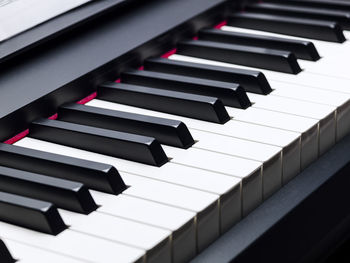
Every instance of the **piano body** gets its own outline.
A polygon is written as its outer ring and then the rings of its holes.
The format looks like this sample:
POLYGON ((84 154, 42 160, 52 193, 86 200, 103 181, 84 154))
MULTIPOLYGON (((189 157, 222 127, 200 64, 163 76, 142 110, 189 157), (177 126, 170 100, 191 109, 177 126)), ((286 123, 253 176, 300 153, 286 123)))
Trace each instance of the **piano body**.
POLYGON ((0 43, 0 162, 0 262, 198 262, 316 262, 326 257, 349 237, 350 223, 349 191, 350 181, 350 96, 349 57, 350 2, 325 0, 270 0, 265 2, 212 0, 168 0, 164 1, 107 0, 90 2, 0 43))

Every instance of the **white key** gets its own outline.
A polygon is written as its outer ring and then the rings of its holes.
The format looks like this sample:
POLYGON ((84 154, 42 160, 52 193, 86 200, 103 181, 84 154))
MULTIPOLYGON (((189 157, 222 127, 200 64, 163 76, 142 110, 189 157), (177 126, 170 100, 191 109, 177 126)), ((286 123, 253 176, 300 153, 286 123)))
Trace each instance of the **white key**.
MULTIPOLYGON (((319 140, 318 121, 316 120, 299 116, 289 115, 283 113, 262 109, 251 107, 245 110, 236 109, 236 108, 227 107, 227 111, 234 119, 242 121, 286 130, 301 133, 301 165, 302 169, 304 168, 317 158, 319 149, 319 140)), ((284 175, 284 183, 291 179, 286 175, 284 175)))
MULTIPOLYGON (((200 251, 218 237, 220 232, 219 225, 220 212, 219 205, 219 196, 214 194, 209 193, 167 183, 127 173, 121 172, 121 176, 127 185, 132 186, 122 193, 169 205, 193 211, 199 213, 197 217, 198 245, 197 246, 200 251)), ((64 146, 34 139, 27 137, 15 143, 21 146, 74 157, 81 158, 88 160, 106 163, 113 165, 118 169, 124 163, 123 160, 108 156, 64 146)), ((130 162, 134 168, 142 170, 146 165, 143 164, 130 162)))
POLYGON ((144 257, 145 251, 133 247, 84 234, 68 229, 55 236, 33 231, 5 223, 0 222, 0 238, 5 239, 9 239, 50 251, 90 262, 110 262, 110 260, 117 257, 118 261, 127 263, 134 262, 144 262, 144 257))
POLYGON ((263 198, 265 199, 280 188, 282 184, 282 152, 280 147, 273 146, 225 136, 197 130, 191 130, 191 134, 197 142, 195 144, 193 148, 205 149, 220 153, 243 157, 252 160, 257 161, 262 163, 263 185, 263 198))
POLYGON ((249 97, 254 104, 253 107, 258 108, 295 115, 297 116, 306 117, 317 120, 319 123, 319 150, 322 155, 325 152, 335 144, 336 136, 336 108, 332 106, 324 105, 302 101, 297 100, 288 98, 273 96, 266 96, 255 94, 249 93, 249 97))
MULTIPOLYGON (((350 130, 350 94, 344 94, 343 89, 341 92, 334 90, 328 90, 311 87, 307 86, 303 86, 290 83, 285 83, 278 81, 270 80, 269 82, 274 91, 269 95, 288 97, 300 100, 303 100, 327 105, 331 105, 337 107, 336 114, 336 126, 337 140, 345 136, 350 130)), ((344 87, 346 86, 341 86, 329 84, 330 87, 344 87)), ((347 92, 350 92, 348 89, 347 92)))
POLYGON ((316 63, 310 61, 298 60, 298 62, 301 68, 308 72, 314 73, 316 75, 320 75, 331 76, 335 78, 343 78, 346 80, 350 81, 350 77, 348 75, 347 69, 347 65, 341 63, 344 61, 344 58, 340 58, 336 59, 332 58, 327 58, 327 57, 322 59, 316 63))
POLYGON ((172 158, 171 162, 185 165, 191 167, 199 168, 213 172, 217 172, 242 179, 242 210, 243 216, 250 212, 262 202, 262 182, 261 167, 262 163, 245 159, 208 151, 200 149, 190 148, 185 150, 178 148, 166 146, 162 146, 168 156, 172 158))
POLYGON ((185 123, 190 129, 190 131, 195 130, 206 131, 211 133, 224 135, 245 140, 277 146, 283 148, 283 155, 282 159, 283 165, 283 174, 288 178, 294 177, 296 175, 300 172, 300 134, 295 132, 285 131, 278 129, 232 120, 223 125, 197 120, 175 115, 124 105, 100 100, 95 99, 86 104, 92 106, 114 110, 118 110, 154 116, 179 120, 185 123))
POLYGON ((172 247, 173 251, 172 256, 175 263, 188 261, 194 257, 196 253, 196 213, 190 211, 177 208, 146 200, 135 197, 122 194, 117 196, 95 191, 91 191, 93 198, 100 207, 98 209, 99 212, 120 217, 169 230, 172 231, 172 247))
POLYGON ((224 231, 241 219, 241 180, 233 177, 196 168, 189 167, 169 162, 160 168, 146 165, 136 166, 131 162, 122 160, 118 163, 121 163, 119 171, 122 172, 128 171, 142 176, 155 179, 161 181, 167 182, 172 184, 184 186, 212 193, 220 196, 220 207, 221 231, 224 231))
POLYGON ((348 100, 347 96, 341 92, 319 89, 311 87, 307 87, 289 83, 285 83, 272 80, 269 81, 271 87, 273 90, 270 95, 278 96, 287 97, 303 101, 307 101, 326 105, 337 106, 345 104, 348 100))
POLYGON ((15 262, 26 263, 31 263, 35 262, 40 263, 48 263, 46 262, 55 263, 82 263, 87 261, 79 260, 71 257, 49 251, 45 249, 41 249, 30 245, 24 244, 20 242, 14 241, 10 239, 6 239, 2 241, 4 241, 6 245, 14 259, 19 260, 15 262))
POLYGON ((198 251, 202 250, 219 236, 220 230, 220 221, 219 196, 187 188, 174 185, 168 183, 141 177, 139 176, 133 176, 129 174, 121 174, 125 180, 126 184, 131 185, 124 193, 125 194, 141 198, 166 204, 196 212, 197 214, 197 233, 198 241, 197 245, 198 251))
POLYGON ((114 216, 104 214, 97 212, 93 212, 88 215, 84 215, 59 209, 59 211, 65 223, 73 230, 97 237, 111 241, 142 249, 146 251, 147 262, 154 263, 171 262, 171 243, 170 239, 171 231, 143 224, 114 216))
MULTIPOLYGON (((167 163, 160 168, 115 158, 106 160, 102 155, 98 161, 110 162, 109 163, 116 166, 120 172, 124 175, 123 178, 131 180, 136 177, 124 171, 155 179, 202 190, 220 195, 220 199, 221 207, 226 209, 221 209, 221 226, 225 229, 230 226, 239 221, 241 217, 240 180, 228 176, 199 169, 193 168, 171 163, 167 163)), ((36 147, 33 142, 41 149, 49 151, 52 151, 52 148, 41 148, 45 145, 52 145, 45 142, 39 143, 32 139, 24 139, 16 144, 31 148, 36 147)), ((61 153, 66 147, 61 147, 60 150, 56 150, 57 153, 61 153)), ((127 193, 132 192, 132 189, 129 189, 123 193, 127 193)), ((190 207, 186 207, 186 209, 191 209, 190 207)), ((181 205, 177 203, 176 205, 181 205)))

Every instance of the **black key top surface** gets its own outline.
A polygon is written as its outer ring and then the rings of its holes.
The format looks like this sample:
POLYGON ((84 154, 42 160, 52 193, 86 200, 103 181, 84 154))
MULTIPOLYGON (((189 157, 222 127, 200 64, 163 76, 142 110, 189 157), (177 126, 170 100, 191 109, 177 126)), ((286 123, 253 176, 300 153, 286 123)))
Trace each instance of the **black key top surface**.
POLYGON ((45 119, 39 119, 39 120, 32 122, 30 126, 31 133, 31 137, 65 145, 99 153, 156 166, 160 166, 167 162, 168 159, 161 146, 154 138, 127 133, 120 132, 88 126, 70 123, 61 121, 45 119))
POLYGON ((168 59, 162 58, 152 58, 148 59, 144 62, 144 68, 150 71, 154 71, 168 73, 185 75, 186 76, 190 76, 228 82, 233 83, 238 83, 248 92, 256 93, 261 94, 269 94, 272 90, 264 74, 258 71, 240 69, 236 68, 232 68, 209 65, 168 59))
POLYGON ((15 262, 15 261, 11 255, 8 249, 3 241, 3 240, 0 239, 0 262, 5 263, 11 263, 15 262))
POLYGON ((215 29, 204 29, 199 32, 199 38, 205 40, 222 42, 230 44, 235 44, 252 46, 289 51, 295 54, 297 58, 306 60, 317 61, 320 57, 315 47, 312 42, 304 40, 295 40, 277 37, 265 36, 254 34, 250 34, 238 32, 232 32, 215 29))
MULTIPOLYGON (((327 10, 333 10, 350 11, 350 2, 346 1, 332 0, 284 0, 283 3, 290 5, 301 6, 310 7, 321 8, 327 10)), ((281 3, 281 0, 268 0, 268 2, 272 2, 281 3)))
POLYGON ((0 166, 0 191, 14 194, 39 200, 50 202, 61 208, 81 213, 88 214, 93 211, 96 210, 97 206, 94 201, 87 188, 83 184, 75 182, 32 173, 16 169, 0 166))
POLYGON ((49 234, 56 235, 66 229, 66 225, 64 223, 55 206, 51 203, 38 200, 30 198, 3 192, 0 192, 0 220, 8 223, 18 225, 30 229, 35 230, 49 234))
POLYGON ((227 122, 230 118, 222 102, 218 98, 185 93, 145 87, 141 86, 110 82, 100 85, 98 91, 98 98, 104 100, 153 110, 198 119, 222 124, 227 122))
POLYGON ((343 34, 342 29, 337 23, 329 21, 315 20, 300 18, 288 17, 273 15, 269 15, 257 13, 250 13, 246 12, 244 13, 237 13, 230 16, 228 20, 228 25, 233 26, 266 31, 276 33, 321 40, 341 43, 345 41, 345 38, 343 34))
POLYGON ((122 82, 138 85, 144 85, 150 87, 194 94, 200 95, 217 97, 227 106, 245 109, 251 105, 248 97, 243 88, 238 85, 238 84, 191 77, 179 75, 140 70, 133 71, 125 72, 121 75, 122 82))
POLYGON ((194 144, 194 141, 188 129, 184 123, 180 121, 132 113, 87 106, 74 103, 70 103, 59 107, 58 114, 60 120, 86 125, 125 132, 154 137, 161 143, 182 148, 188 148, 194 144))
POLYGON ((301 70, 293 53, 284 51, 239 45, 228 44, 209 41, 193 40, 183 41, 178 44, 178 54, 185 55, 225 62, 266 69, 293 74, 298 74, 301 70))
POLYGON ((126 189, 126 185, 117 170, 112 165, 65 156, 18 146, 5 144, 0 144, 0 164, 5 166, 27 171, 64 179, 80 182, 87 186, 88 188, 100 191, 114 194, 118 194, 126 189))
POLYGON ((340 26, 341 26, 345 29, 350 29, 350 13, 338 10, 328 10, 312 7, 305 7, 289 5, 284 3, 283 4, 263 3, 258 4, 248 5, 245 10, 249 11, 275 15, 296 17, 320 20, 325 20, 338 22, 340 26))

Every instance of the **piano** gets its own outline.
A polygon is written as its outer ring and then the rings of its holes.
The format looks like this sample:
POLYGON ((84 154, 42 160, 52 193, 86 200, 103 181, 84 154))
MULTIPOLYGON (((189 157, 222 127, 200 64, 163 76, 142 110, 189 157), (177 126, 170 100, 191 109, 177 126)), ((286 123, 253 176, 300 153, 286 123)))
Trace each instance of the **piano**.
POLYGON ((350 77, 349 73, 350 45, 350 2, 337 0, 232 1, 220 0, 106 0, 91 1, 0 42, 0 248, 0 262, 141 262, 146 263, 175 262, 318 262, 326 258, 350 236, 350 207, 346 204, 350 197, 350 77))

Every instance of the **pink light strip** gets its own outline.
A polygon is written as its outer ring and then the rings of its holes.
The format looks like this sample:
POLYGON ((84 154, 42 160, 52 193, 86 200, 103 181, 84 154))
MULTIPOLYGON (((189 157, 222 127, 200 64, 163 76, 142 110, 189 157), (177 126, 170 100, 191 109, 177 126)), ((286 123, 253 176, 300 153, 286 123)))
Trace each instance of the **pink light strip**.
POLYGON ((219 29, 224 26, 227 25, 227 21, 223 21, 213 27, 216 29, 219 29))
POLYGON ((90 101, 96 98, 97 96, 97 92, 93 92, 93 93, 82 99, 77 102, 77 104, 85 104, 90 101))
POLYGON ((177 49, 175 48, 167 52, 161 56, 163 58, 167 58, 176 53, 177 49))
POLYGON ((6 144, 12 144, 20 140, 25 137, 29 134, 29 129, 27 129, 22 132, 9 139, 4 142, 6 144))
MULTIPOLYGON (((22 139, 28 135, 29 133, 29 129, 27 129, 23 131, 9 139, 3 142, 6 144, 13 144, 18 141, 22 139)), ((97 97, 97 92, 95 92, 77 102, 79 104, 85 104, 90 101, 97 97)), ((55 120, 58 118, 58 114, 56 112, 55 114, 49 117, 48 119, 55 120)))

